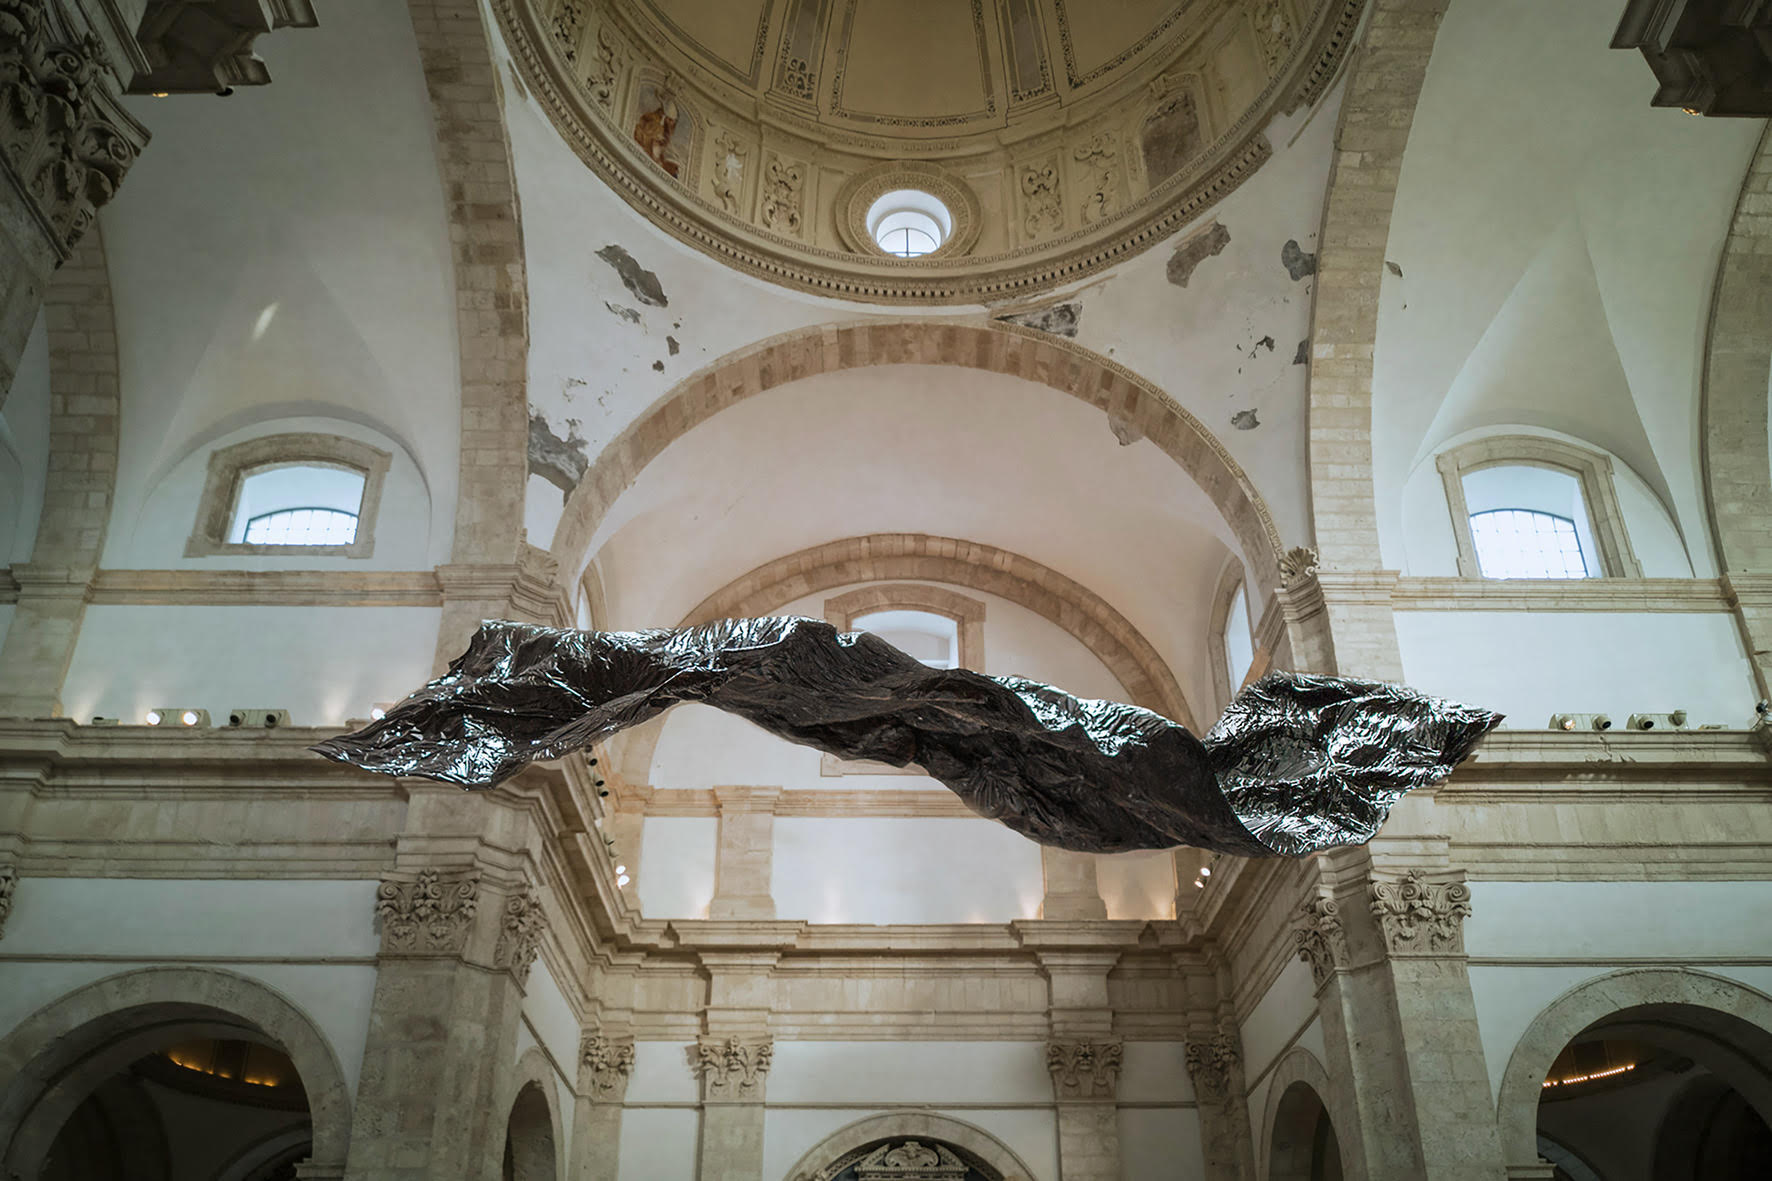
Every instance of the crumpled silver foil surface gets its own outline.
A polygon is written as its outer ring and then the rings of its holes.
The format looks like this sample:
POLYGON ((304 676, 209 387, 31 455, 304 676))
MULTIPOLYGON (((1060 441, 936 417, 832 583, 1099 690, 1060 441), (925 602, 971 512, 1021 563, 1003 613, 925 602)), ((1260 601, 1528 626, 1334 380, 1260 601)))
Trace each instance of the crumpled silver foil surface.
POLYGON ((425 777, 473 788, 491 788, 532 761, 557 758, 690 701, 738 715, 785 739, 844 758, 919 765, 975 810, 1043 844, 1101 853, 1190 845, 1245 856, 1297 855, 1370 840, 1404 792, 1442 780, 1502 716, 1428 697, 1398 685, 1274 672, 1242 692, 1202 742, 1182 726, 1141 707, 1076 698, 1041 682, 927 667, 872 634, 839 632, 824 620, 771 616, 666 630, 598 633, 488 620, 448 671, 364 728, 313 747, 328 758, 384 774, 425 777))

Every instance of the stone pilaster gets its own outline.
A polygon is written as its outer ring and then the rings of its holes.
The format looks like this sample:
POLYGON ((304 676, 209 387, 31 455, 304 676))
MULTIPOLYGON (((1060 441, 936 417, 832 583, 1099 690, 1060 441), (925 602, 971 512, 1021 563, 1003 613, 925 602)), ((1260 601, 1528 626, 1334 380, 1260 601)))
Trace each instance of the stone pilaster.
POLYGON ((774 787, 715 787, 714 793, 719 813, 715 890, 709 906, 710 919, 774 919, 775 907, 771 892, 774 805, 782 789, 774 787))
POLYGON ((691 1051, 691 1067, 699 1079, 702 1116, 697 1178, 701 1181, 761 1181, 762 1173, 766 1084, 773 1053, 773 1041, 769 1036, 704 1036, 691 1051))
MULTIPOLYGON (((1757 574, 1729 573, 1722 580, 1725 592, 1735 611, 1745 647, 1749 655, 1758 694, 1762 700, 1772 699, 1772 573, 1757 574)), ((1767 531, 1772 532, 1772 524, 1766 524, 1767 531)))
POLYGON ((439 674, 464 648, 483 620, 502 619, 557 625, 566 622, 566 600, 557 580, 558 562, 547 552, 524 542, 516 546, 516 560, 511 563, 452 564, 436 567, 436 575, 444 597, 434 664, 439 674))
POLYGON ((1365 849, 1330 858, 1334 885, 1321 884, 1302 903, 1296 915, 1295 940, 1300 955, 1313 969, 1333 1083, 1351 1097, 1356 1126, 1336 1129, 1345 1152, 1372 1181, 1423 1177, 1432 1181, 1492 1181, 1502 1170, 1493 1106, 1462 943, 1462 923, 1470 912, 1470 894, 1457 873, 1414 866, 1376 867, 1365 849))
POLYGON ((636 1057, 633 1037, 611 1037, 599 1031, 586 1034, 581 1046, 577 1098, 574 1115, 573 1152, 570 1181, 617 1181, 623 1102, 636 1057))
POLYGON ((1232 1027, 1225 1025, 1189 1033, 1185 1046, 1185 1062, 1198 1106, 1205 1176, 1215 1181, 1253 1181, 1254 1175, 1251 1134, 1239 1041, 1232 1027))
POLYGON ((1059 1172, 1064 1181, 1118 1181, 1121 1176, 1121 1156, 1118 1132, 1117 1085, 1122 1062, 1122 1043, 1117 1037, 1098 1040, 1056 1040, 1048 1042, 1046 1063, 1053 1082, 1059 1141, 1059 1172))
POLYGON ((1107 909, 1099 891, 1094 855, 1047 846, 1041 846, 1044 886, 1040 917, 1049 920, 1107 919, 1107 909))
POLYGON ((495 1107, 504 1071, 493 1064, 514 1062, 524 979, 534 959, 544 923, 534 890, 519 880, 500 884, 478 866, 426 867, 394 874, 379 887, 376 910, 382 941, 346 1174, 353 1181, 479 1181, 486 1161, 499 1159, 506 1115, 495 1107))

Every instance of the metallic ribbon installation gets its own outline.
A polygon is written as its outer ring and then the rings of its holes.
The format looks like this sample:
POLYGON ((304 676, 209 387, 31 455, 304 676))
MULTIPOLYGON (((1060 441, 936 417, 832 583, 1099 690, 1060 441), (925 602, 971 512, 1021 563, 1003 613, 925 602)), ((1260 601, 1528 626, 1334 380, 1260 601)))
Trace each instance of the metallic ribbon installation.
POLYGON ((1403 793, 1442 779, 1502 717, 1388 684, 1305 674, 1272 673, 1241 692, 1203 740, 1155 712, 1126 704, 1080 699, 1033 680, 930 668, 870 633, 842 633, 820 619, 774 617, 727 620, 690 628, 628 632, 577 631, 489 620, 446 673, 361 730, 314 746, 328 758, 385 774, 420 776, 476 788, 491 788, 530 762, 560 757, 687 701, 718 707, 791 741, 841 757, 920 766, 975 810, 1043 844, 1101 853, 1188 845, 1246 856, 1297 855, 1370 840, 1403 793))

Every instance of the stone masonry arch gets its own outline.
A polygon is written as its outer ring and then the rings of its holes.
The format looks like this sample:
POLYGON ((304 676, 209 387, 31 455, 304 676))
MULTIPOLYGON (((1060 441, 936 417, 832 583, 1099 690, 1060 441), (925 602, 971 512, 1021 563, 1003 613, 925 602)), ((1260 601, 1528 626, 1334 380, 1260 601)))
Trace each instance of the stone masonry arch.
POLYGON ((849 1152, 873 1142, 894 1137, 918 1137, 945 1142, 971 1153, 1007 1181, 1031 1181, 1035 1174, 1009 1147, 985 1130, 969 1123, 932 1112, 905 1111, 867 1117, 841 1128, 808 1150, 785 1175, 785 1181, 810 1181, 819 1169, 849 1152))

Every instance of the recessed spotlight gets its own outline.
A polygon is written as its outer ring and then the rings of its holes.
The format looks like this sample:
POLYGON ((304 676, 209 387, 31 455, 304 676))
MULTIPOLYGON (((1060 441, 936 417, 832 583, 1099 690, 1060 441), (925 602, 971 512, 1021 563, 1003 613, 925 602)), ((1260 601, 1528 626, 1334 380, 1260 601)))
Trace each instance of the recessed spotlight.
POLYGON ((210 723, 210 716, 207 710, 188 707, 155 707, 144 714, 144 721, 151 726, 173 725, 187 728, 208 727, 210 723))
POLYGON ((618 887, 624 887, 629 884, 631 878, 625 873, 617 876, 617 883, 618 887))
POLYGON ((614 870, 618 876, 623 876, 627 874, 627 868, 623 865, 617 865, 614 870))

